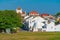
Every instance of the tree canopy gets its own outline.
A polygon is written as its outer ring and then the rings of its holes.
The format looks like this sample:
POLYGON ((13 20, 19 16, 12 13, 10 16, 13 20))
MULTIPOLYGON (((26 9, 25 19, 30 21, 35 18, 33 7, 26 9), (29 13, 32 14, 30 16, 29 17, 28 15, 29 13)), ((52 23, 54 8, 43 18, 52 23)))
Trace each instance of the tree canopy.
POLYGON ((60 15, 60 12, 59 12, 55 15, 58 16, 60 15))
POLYGON ((10 28, 21 27, 22 25, 22 20, 20 15, 16 15, 18 14, 13 10, 2 10, 4 11, 0 11, 0 28, 10 28))

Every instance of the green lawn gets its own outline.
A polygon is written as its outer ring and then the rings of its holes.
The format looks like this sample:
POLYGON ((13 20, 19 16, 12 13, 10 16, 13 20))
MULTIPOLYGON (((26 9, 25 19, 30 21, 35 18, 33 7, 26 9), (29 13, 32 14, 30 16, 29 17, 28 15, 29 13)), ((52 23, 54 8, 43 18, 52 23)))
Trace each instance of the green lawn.
POLYGON ((0 32, 0 40, 60 40, 60 32, 20 32, 20 33, 8 34, 1 34, 0 32))

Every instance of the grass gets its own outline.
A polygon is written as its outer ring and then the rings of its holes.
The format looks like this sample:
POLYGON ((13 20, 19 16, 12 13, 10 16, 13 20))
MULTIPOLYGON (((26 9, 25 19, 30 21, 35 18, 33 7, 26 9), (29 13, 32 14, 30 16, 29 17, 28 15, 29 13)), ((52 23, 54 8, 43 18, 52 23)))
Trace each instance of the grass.
POLYGON ((60 40, 60 32, 20 32, 20 33, 8 34, 1 34, 0 32, 0 40, 60 40))

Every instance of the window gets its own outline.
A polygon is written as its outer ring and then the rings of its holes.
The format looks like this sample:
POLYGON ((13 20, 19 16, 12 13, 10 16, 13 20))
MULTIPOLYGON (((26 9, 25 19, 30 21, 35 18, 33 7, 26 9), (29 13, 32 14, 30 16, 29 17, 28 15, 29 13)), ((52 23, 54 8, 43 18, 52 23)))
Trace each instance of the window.
POLYGON ((42 25, 42 28, 47 28, 46 25, 46 23, 43 27, 42 25))

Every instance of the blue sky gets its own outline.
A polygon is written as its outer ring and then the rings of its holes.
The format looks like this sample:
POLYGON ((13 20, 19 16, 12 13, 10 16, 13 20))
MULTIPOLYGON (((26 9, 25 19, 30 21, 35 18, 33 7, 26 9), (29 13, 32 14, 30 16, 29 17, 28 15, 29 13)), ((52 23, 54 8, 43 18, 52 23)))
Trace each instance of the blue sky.
POLYGON ((24 10, 23 11, 29 12, 32 11, 36 11, 40 13, 44 13, 53 14, 57 14, 55 13, 60 12, 60 0, 0 0, 0 10, 7 10, 5 9, 10 10, 14 10, 19 7, 20 7, 24 10))

